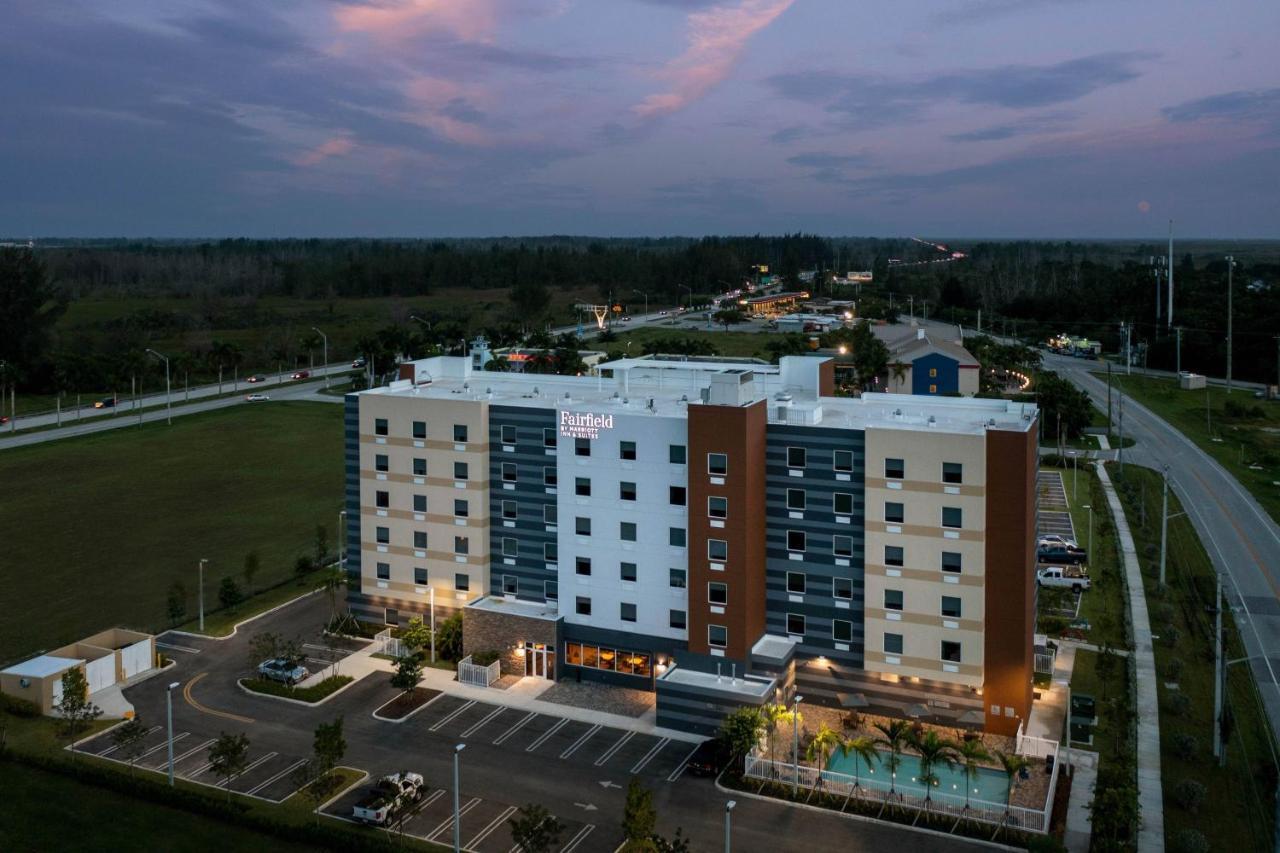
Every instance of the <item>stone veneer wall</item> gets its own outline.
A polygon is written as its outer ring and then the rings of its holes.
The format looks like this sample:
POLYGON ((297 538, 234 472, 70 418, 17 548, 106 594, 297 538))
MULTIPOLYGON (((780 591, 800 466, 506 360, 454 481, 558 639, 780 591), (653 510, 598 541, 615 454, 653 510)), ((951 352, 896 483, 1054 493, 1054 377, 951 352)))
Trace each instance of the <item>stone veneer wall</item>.
POLYGON ((524 657, 517 653, 517 645, 527 641, 547 644, 553 655, 558 648, 561 620, 553 620, 533 618, 515 613, 504 613, 470 607, 463 609, 463 654, 468 655, 485 651, 499 651, 502 674, 521 676, 525 674, 524 657))

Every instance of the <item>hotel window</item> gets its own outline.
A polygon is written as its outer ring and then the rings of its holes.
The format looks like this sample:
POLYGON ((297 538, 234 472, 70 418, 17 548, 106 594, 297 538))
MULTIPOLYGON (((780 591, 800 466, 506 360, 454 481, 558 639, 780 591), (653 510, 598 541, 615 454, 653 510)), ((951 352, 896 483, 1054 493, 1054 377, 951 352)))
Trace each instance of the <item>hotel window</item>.
POLYGON ((686 464, 686 447, 683 445, 669 445, 669 463, 674 464, 682 465, 686 464))
POLYGON ((465 555, 469 553, 469 538, 467 537, 455 536, 454 554, 465 555))
POLYGON ((544 486, 551 487, 555 487, 558 482, 557 468, 553 466, 546 466, 544 469, 544 486))
POLYGON ((502 586, 504 595, 518 595, 518 579, 516 575, 502 575, 502 586))
POLYGON ((903 634, 891 633, 887 632, 883 634, 883 651, 887 654, 893 654, 897 655, 903 653, 903 634))
POLYGON ((501 510, 502 518, 508 520, 515 520, 518 516, 518 503, 513 500, 503 500, 501 504, 501 510))
POLYGON ((961 644, 957 641, 944 641, 940 642, 940 656, 943 661, 957 664, 961 662, 961 644))
POLYGON ((558 543, 552 542, 543 544, 544 556, 544 561, 550 563, 554 563, 558 561, 558 543))
POLYGON ((727 455, 723 453, 707 453, 707 466, 708 474, 715 476, 723 476, 727 474, 727 455))
POLYGON ((414 567, 414 581, 416 585, 426 585, 428 582, 428 570, 423 567, 414 567))
POLYGON ((376 527, 375 535, 377 543, 382 544, 389 544, 389 527, 376 527))
POLYGON ((590 439, 582 438, 575 438, 574 443, 574 447, 575 455, 581 457, 587 457, 591 456, 591 443, 590 439))
POLYGON ((851 472, 853 469, 853 455, 852 451, 835 450, 833 454, 833 469, 838 472, 851 472))
POLYGON ((833 497, 834 512, 838 515, 852 515, 854 507, 853 495, 850 493, 835 493, 833 497))
POLYGON ((787 550, 791 552, 803 552, 806 550, 807 538, 804 531, 787 530, 787 550))
POLYGON ((464 592, 469 591, 470 585, 470 581, 469 574, 465 573, 455 573, 455 590, 464 592))
POLYGON ((627 461, 635 461, 637 457, 636 443, 633 441, 620 441, 619 448, 620 459, 627 461))
POLYGON ((788 635, 797 635, 804 636, 806 629, 806 621, 805 616, 800 614, 788 613, 786 617, 786 627, 788 635))
POLYGON ((948 484, 961 484, 963 481, 963 465, 959 463, 943 462, 942 467, 942 482, 948 484))
POLYGON ((546 600, 553 601, 558 600, 558 581, 544 581, 544 596, 546 600))
POLYGON ((413 458, 413 476, 426 476, 427 472, 427 463, 425 458, 413 458))
POLYGON ((686 529, 678 527, 671 527, 669 530, 669 546, 679 548, 685 548, 687 542, 686 529))
POLYGON ((707 586, 708 602, 715 605, 727 605, 727 584, 719 582, 709 582, 707 586))
POLYGON ((462 462, 454 462, 454 479, 457 480, 464 481, 468 479, 469 470, 468 469, 468 463, 462 462))
POLYGON ((591 615, 591 600, 589 597, 577 596, 575 604, 575 611, 578 615, 589 616, 591 615))
POLYGON ((575 517, 575 534, 581 536, 591 536, 591 519, 588 517, 575 517))
POLYGON ((727 560, 728 544, 727 540, 715 539, 707 539, 707 556, 710 561, 723 562, 727 560))
POLYGON ((651 662, 651 655, 647 653, 611 649, 567 641, 565 648, 565 661, 567 665, 595 668, 648 678, 652 675, 651 662))
POLYGON ((929 368, 929 378, 937 378, 937 368, 929 368))
POLYGON ((427 495, 417 494, 412 495, 413 503, 413 511, 417 513, 423 513, 427 512, 427 495))
POLYGON ((673 609, 669 611, 669 627, 678 630, 686 630, 687 626, 687 618, 686 611, 673 609))
POLYGON ((395 608, 384 608, 384 623, 388 626, 396 627, 399 624, 398 619, 398 610, 395 608))
POLYGON ((962 555, 957 552, 947 552, 945 551, 941 553, 941 570, 947 572, 958 573, 962 571, 962 555))
POLYGON ((962 526, 962 512, 961 508, 953 507, 944 507, 942 510, 942 527, 957 529, 962 526))
POLYGON ((904 523, 904 505, 899 502, 886 502, 884 506, 885 521, 888 523, 904 523))
POLYGON ((807 500, 807 492, 803 489, 786 489, 786 503, 788 510, 801 511, 806 510, 807 500))
POLYGON ((636 582, 638 572, 636 563, 626 562, 620 563, 620 579, 623 581, 636 582))
POLYGON ((937 384, 929 384, 929 394, 937 394, 937 384))
POLYGON ((500 429, 501 443, 509 445, 514 445, 517 440, 517 433, 515 425, 502 425, 500 429))
POLYGON ((453 427, 453 441, 456 443, 466 443, 468 439, 468 425, 456 424, 453 427))
POLYGON ((805 448, 801 447, 788 447, 786 452, 787 458, 787 468, 804 468, 807 460, 807 453, 805 448))
POLYGON ((577 575, 584 576, 590 576, 592 572, 592 560, 588 557, 579 556, 575 558, 575 571, 577 575))
POLYGON ((718 519, 723 519, 727 517, 728 501, 726 497, 708 496, 708 517, 718 519))
POLYGON ((960 597, 950 596, 941 596, 941 615, 945 617, 959 619, 962 615, 962 605, 960 597))
POLYGON ((802 572, 786 572, 786 585, 788 593, 797 594, 805 594, 807 585, 806 581, 807 579, 806 574, 802 572))
POLYGON ((852 625, 851 621, 837 619, 832 621, 832 638, 834 642, 848 643, 852 641, 852 625))
POLYGON ((543 443, 544 447, 553 448, 556 446, 557 442, 556 430, 553 428, 543 428, 543 443))
POLYGON ((518 548, 519 540, 514 537, 502 537, 502 555, 508 557, 514 557, 518 556, 518 548))
POLYGON ((455 499, 454 504, 454 516, 460 518, 465 518, 469 516, 469 504, 467 500, 463 499, 455 499))
POLYGON ((375 454, 375 470, 379 472, 385 472, 389 471, 389 460, 387 454, 375 454))
POLYGON ((554 504, 544 505, 543 516, 544 514, 544 523, 550 525, 554 525, 558 524, 558 507, 554 504))
POLYGON ((884 607, 886 610, 903 611, 904 600, 903 591, 887 589, 884 592, 884 607))
POLYGON ((708 624, 708 645, 712 647, 723 648, 727 647, 727 630, 726 626, 708 624))
POLYGON ((376 566, 377 579, 382 580, 390 580, 390 567, 389 563, 379 562, 376 566))
POLYGON ((669 489, 669 503, 673 506, 685 506, 687 498, 686 487, 672 486, 669 489))
POLYGON ((374 431, 377 436, 388 436, 388 421, 384 418, 377 418, 375 421, 375 427, 374 431))
POLYGON ((425 439, 427 426, 425 421, 412 421, 412 437, 415 439, 425 439))
POLYGON ((628 542, 635 542, 637 539, 637 525, 633 522, 620 522, 619 535, 621 541, 628 542))
POLYGON ((852 537, 837 535, 833 537, 833 555, 840 557, 848 557, 852 556, 852 537))
POLYGON ((669 587, 682 589, 686 588, 687 582, 687 573, 685 569, 671 568, 669 571, 669 587))
POLYGON ((389 492, 385 491, 377 491, 375 494, 375 505, 379 508, 389 508, 389 492))
POLYGON ((637 498, 637 493, 636 484, 632 482, 620 482, 619 487, 619 499, 625 501, 635 501, 637 498))
POLYGON ((591 482, 589 478, 579 477, 575 479, 575 495, 588 498, 591 494, 591 482))
POLYGON ((620 620, 626 622, 636 622, 637 616, 637 609, 634 603, 621 602, 620 605, 620 620))
POLYGON ((898 567, 904 566, 904 549, 900 546, 885 546, 884 553, 885 566, 898 567))
POLYGON ((835 577, 832 581, 832 593, 834 598, 844 600, 850 600, 852 597, 852 579, 843 577, 835 577))
POLYGON ((905 476, 905 464, 903 459, 899 458, 886 458, 884 463, 885 479, 903 479, 905 476))
POLYGON ((426 531, 413 531, 413 547, 420 550, 428 548, 428 536, 426 531))

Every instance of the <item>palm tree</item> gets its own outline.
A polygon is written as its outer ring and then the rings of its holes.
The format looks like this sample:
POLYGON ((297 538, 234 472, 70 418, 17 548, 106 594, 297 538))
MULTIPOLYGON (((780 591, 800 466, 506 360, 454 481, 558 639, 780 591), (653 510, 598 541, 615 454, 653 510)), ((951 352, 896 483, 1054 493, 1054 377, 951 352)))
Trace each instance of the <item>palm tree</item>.
POLYGON ((973 781, 977 775, 979 762, 990 760, 991 756, 987 751, 983 742, 977 738, 962 741, 959 751, 959 758, 964 763, 965 781, 965 810, 969 810, 970 795, 973 781))
POLYGON ((919 753, 921 769, 919 779, 926 791, 926 802, 931 801, 931 789, 938 783, 939 779, 933 768, 942 763, 949 769, 954 768, 957 756, 956 744, 939 736, 935 730, 928 730, 923 736, 913 738, 912 745, 919 753))
POLYGON ((996 750, 995 755, 1000 762, 1008 778, 1006 793, 1006 809, 1008 812, 1011 802, 1011 796, 1016 776, 1028 767, 1031 762, 1025 756, 1014 754, 1009 754, 996 750))
POLYGON ((769 755, 771 762, 775 757, 775 748, 777 736, 777 729, 780 723, 789 718, 789 712, 786 706, 781 704, 769 704, 764 707, 764 719, 768 727, 769 755))
POLYGON ((815 781, 815 788, 821 784, 821 773, 825 765, 827 757, 831 750, 839 744, 840 738, 838 734, 824 723, 820 723, 818 730, 809 743, 806 752, 806 760, 814 761, 816 770, 815 781))
POLYGON ((900 755, 903 747, 908 741, 910 729, 910 724, 904 720, 893 720, 888 723, 876 723, 874 727, 885 736, 876 740, 876 743, 889 747, 890 756, 886 763, 889 769, 891 783, 890 794, 896 793, 896 771, 900 763, 900 755))
POLYGON ((870 766, 879 759, 879 754, 875 747, 875 740, 867 736, 856 736, 856 737, 841 739, 837 747, 843 757, 853 756, 855 767, 855 788, 860 785, 859 758, 870 766))

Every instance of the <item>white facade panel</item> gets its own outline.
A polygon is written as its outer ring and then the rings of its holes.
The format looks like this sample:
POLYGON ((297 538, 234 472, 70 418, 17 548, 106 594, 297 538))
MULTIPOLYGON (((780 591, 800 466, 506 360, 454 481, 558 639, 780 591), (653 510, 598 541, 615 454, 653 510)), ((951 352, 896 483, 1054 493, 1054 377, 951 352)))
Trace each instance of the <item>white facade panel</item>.
POLYGON ((147 639, 125 647, 120 651, 124 676, 127 679, 137 674, 151 669, 153 664, 151 639, 147 639))
POLYGON ((114 655, 109 655, 86 663, 86 675, 89 693, 95 693, 114 684, 116 680, 115 661, 114 655))

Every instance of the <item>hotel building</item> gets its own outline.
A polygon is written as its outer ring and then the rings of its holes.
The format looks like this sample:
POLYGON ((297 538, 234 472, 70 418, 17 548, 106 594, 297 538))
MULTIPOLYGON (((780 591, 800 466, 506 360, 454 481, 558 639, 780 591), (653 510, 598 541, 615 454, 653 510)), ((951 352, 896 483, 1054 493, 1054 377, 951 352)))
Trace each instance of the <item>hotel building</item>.
POLYGON ((504 672, 554 679, 594 679, 655 691, 660 725, 710 733, 729 709, 803 694, 806 701, 1013 734, 1031 707, 1038 412, 1033 405, 997 400, 881 394, 835 398, 831 359, 795 355, 776 365, 650 358, 608 361, 591 377, 514 375, 480 370, 472 358, 440 357, 404 364, 398 382, 346 397, 347 565, 352 612, 363 620, 394 625, 435 610, 436 620, 462 608, 465 651, 497 650, 504 672))

